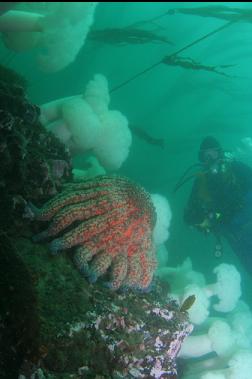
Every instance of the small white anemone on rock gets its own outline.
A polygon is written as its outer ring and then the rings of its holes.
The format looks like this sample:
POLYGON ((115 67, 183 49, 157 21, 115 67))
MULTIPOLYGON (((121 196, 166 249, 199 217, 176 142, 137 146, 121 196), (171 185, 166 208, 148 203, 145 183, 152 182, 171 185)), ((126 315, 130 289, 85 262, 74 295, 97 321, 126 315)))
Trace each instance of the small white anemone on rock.
POLYGON ((239 273, 235 267, 230 264, 222 263, 212 271, 217 275, 217 282, 206 286, 205 289, 206 294, 209 298, 213 296, 217 296, 220 301, 212 306, 216 311, 223 312, 228 312, 232 311, 235 307, 241 295, 241 278, 239 273))

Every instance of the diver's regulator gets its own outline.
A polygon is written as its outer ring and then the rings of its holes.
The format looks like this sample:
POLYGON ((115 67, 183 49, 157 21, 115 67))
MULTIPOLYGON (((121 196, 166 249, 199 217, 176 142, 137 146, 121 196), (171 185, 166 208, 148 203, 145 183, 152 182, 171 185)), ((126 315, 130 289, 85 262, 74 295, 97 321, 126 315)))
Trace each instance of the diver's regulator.
POLYGON ((233 161, 234 158, 231 152, 225 152, 224 155, 224 157, 214 162, 209 168, 210 173, 215 175, 220 173, 224 173, 227 171, 227 167, 229 163, 233 161))

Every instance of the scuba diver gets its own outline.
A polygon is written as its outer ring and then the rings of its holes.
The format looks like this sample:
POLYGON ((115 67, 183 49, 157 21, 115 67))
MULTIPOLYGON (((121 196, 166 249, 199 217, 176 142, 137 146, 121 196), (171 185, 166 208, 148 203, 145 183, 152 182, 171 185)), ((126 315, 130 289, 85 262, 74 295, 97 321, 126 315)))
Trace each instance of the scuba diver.
POLYGON ((198 155, 199 163, 191 167, 198 167, 198 171, 187 177, 183 176, 181 180, 177 185, 176 189, 193 177, 194 181, 191 193, 184 212, 184 219, 187 224, 195 227, 199 230, 205 233, 213 233, 217 239, 215 256, 221 256, 221 238, 224 237, 229 243, 231 247, 247 270, 252 276, 252 168, 242 163, 235 160, 230 153, 225 152, 215 138, 208 136, 202 141, 198 155))

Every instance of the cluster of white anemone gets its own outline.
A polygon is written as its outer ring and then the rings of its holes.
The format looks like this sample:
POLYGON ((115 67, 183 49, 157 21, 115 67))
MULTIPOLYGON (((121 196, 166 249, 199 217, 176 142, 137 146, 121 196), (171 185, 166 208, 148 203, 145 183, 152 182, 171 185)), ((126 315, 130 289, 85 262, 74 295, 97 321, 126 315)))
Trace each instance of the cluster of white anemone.
POLYGON ((127 118, 119 111, 109 109, 110 99, 107 80, 105 76, 98 74, 87 85, 85 92, 80 95, 55 100, 41 106, 41 115, 40 120, 43 125, 57 136, 70 150, 73 155, 77 153, 91 153, 97 158, 102 166, 107 170, 115 170, 119 169, 128 156, 132 140, 132 136, 128 124, 127 118))
POLYGON ((239 273, 233 265, 223 263, 216 267, 213 271, 216 275, 216 282, 208 285, 204 276, 200 273, 193 270, 191 261, 188 257, 185 262, 179 267, 160 267, 157 272, 157 276, 168 282, 171 288, 172 295, 177 301, 182 303, 189 295, 196 295, 196 301, 188 311, 190 320, 194 326, 194 332, 184 342, 180 351, 179 356, 189 362, 188 368, 181 379, 250 379, 252 370, 252 314, 247 304, 240 300, 241 294, 241 278, 239 273))
POLYGON ((93 22, 95 10, 98 2, 53 2, 51 3, 42 3, 47 5, 43 7, 38 3, 22 3, 18 4, 19 9, 13 9, 9 10, 0 16, 0 31, 4 43, 7 48, 19 52, 33 50, 36 56, 38 67, 44 71, 49 72, 55 72, 61 70, 74 61, 81 48, 84 44, 90 28, 93 22))

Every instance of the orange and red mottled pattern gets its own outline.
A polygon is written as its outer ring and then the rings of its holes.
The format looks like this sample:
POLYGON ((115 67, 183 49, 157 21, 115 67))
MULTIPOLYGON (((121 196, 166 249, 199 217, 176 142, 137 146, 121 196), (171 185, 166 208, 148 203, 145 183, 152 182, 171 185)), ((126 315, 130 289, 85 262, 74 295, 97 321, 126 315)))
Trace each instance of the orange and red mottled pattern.
POLYGON ((74 262, 83 274, 87 276, 92 283, 109 270, 111 274, 111 280, 109 284, 112 289, 117 289, 121 286, 144 289, 150 285, 156 265, 155 253, 152 242, 152 234, 156 215, 148 193, 143 189, 125 178, 114 176, 101 176, 79 183, 74 183, 66 186, 63 192, 45 204, 41 210, 37 211, 37 220, 51 220, 49 228, 33 238, 37 241, 49 238, 54 238, 49 245, 52 253, 56 254, 65 249, 76 248, 74 262))
POLYGON ((61 209, 68 205, 73 204, 77 204, 93 199, 99 199, 101 196, 109 194, 106 190, 99 190, 95 191, 91 190, 84 192, 80 190, 77 190, 72 192, 68 191, 64 191, 56 196, 48 202, 40 210, 36 216, 37 219, 43 221, 47 221, 51 219, 61 209))

